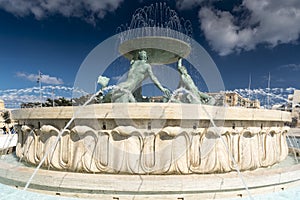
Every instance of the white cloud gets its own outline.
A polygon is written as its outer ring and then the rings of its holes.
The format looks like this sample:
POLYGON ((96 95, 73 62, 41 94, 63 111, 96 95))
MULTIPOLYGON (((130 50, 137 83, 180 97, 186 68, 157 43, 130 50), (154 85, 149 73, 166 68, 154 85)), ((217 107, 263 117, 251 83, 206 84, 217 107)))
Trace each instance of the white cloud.
POLYGON ((296 43, 299 38, 300 30, 300 0, 294 0, 276 1, 270 0, 244 0, 241 6, 237 8, 232 12, 222 11, 206 7, 201 8, 199 12, 199 19, 201 24, 201 28, 206 38, 209 42, 213 49, 223 56, 236 52, 238 52, 242 50, 247 51, 254 49, 259 44, 265 44, 270 47, 274 47, 280 44, 287 43, 296 43), (245 13, 249 13, 246 17, 240 18, 241 12, 245 13))
MULTIPOLYGON (((0 90, 0 99, 4 100, 6 107, 13 108, 20 107, 21 103, 28 102, 39 102, 40 100, 40 88, 38 87, 33 87, 29 88, 15 89, 0 90)), ((42 101, 44 101, 48 98, 53 98, 51 97, 57 98, 61 97, 70 98, 73 96, 74 89, 73 87, 69 87, 57 85, 56 86, 50 85, 46 86, 42 86, 42 90, 41 91, 43 96, 42 101)))
POLYGON ((300 71, 300 64, 285 64, 287 65, 283 65, 278 68, 284 70, 285 70, 300 71))
MULTIPOLYGON (((52 77, 48 75, 44 74, 42 74, 41 77, 40 81, 43 83, 48 84, 60 85, 63 84, 63 80, 59 78, 55 77, 52 77)), ((21 72, 19 72, 16 74, 18 78, 19 77, 26 79, 30 81, 35 82, 39 80, 39 75, 37 74, 29 74, 21 72)))
POLYGON ((217 11, 210 8, 202 8, 199 13, 200 21, 201 19, 201 28, 204 33, 206 38, 215 51, 219 52, 220 55, 227 55, 235 51, 239 51, 242 49, 253 49, 254 47, 250 41, 253 35, 253 30, 246 28, 242 30, 232 22, 236 19, 228 12, 217 11))
POLYGON ((204 0, 177 0, 176 3, 176 7, 180 10, 185 10, 190 9, 196 6, 201 4, 204 0))
POLYGON ((95 23, 95 18, 102 18, 109 12, 116 10, 119 6, 123 0, 0 0, 0 7, 6 11, 12 13, 17 16, 24 17, 24 16, 33 15, 37 19, 42 19, 50 15, 59 14, 66 17, 76 17, 81 18, 90 23, 95 23))
POLYGON ((260 102, 262 107, 268 105, 268 97, 270 100, 270 105, 281 104, 283 104, 287 102, 288 100, 288 95, 293 94, 295 88, 289 87, 291 88, 268 88, 250 89, 236 89, 232 91, 226 91, 229 92, 236 92, 243 96, 244 97, 252 99, 258 99, 260 102))

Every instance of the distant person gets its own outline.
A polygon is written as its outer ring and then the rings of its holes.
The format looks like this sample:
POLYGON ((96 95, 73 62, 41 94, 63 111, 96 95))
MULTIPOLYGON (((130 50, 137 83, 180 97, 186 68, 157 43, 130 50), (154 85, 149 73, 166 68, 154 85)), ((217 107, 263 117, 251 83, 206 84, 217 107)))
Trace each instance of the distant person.
POLYGON ((14 126, 10 127, 10 133, 13 134, 15 133, 14 127, 12 127, 14 126))
POLYGON ((2 127, 3 133, 4 134, 8 133, 7 132, 7 130, 5 126, 2 127))

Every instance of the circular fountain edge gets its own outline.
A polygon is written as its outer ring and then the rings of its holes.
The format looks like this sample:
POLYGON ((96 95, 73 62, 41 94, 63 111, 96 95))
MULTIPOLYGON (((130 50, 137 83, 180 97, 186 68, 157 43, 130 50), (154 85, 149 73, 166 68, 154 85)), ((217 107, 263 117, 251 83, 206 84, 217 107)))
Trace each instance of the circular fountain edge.
POLYGON ((79 106, 55 107, 31 108, 12 110, 12 118, 17 121, 21 121, 20 124, 25 120, 54 119, 70 119, 73 117, 80 119, 91 119, 95 118, 100 119, 127 119, 125 118, 134 119, 169 119, 192 120, 208 120, 212 117, 213 120, 238 121, 248 121, 283 122, 291 122, 291 113, 282 111, 259 109, 253 109, 237 107, 221 107, 205 105, 195 104, 162 103, 106 103, 104 104, 94 104, 83 107, 79 106))

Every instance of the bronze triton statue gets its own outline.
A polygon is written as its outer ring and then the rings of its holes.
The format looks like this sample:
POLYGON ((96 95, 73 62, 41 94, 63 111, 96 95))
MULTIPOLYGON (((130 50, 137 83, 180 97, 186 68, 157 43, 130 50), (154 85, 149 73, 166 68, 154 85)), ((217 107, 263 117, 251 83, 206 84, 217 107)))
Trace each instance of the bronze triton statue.
POLYGON ((115 89, 113 89, 111 98, 113 103, 114 102, 118 102, 123 103, 130 102, 134 102, 136 101, 133 95, 133 94, 141 85, 142 81, 149 77, 151 78, 151 79, 158 88, 168 97, 170 97, 170 91, 162 86, 156 77, 153 73, 152 69, 150 64, 147 63, 148 58, 147 56, 147 52, 143 50, 138 53, 138 59, 136 60, 132 60, 130 69, 128 73, 127 80, 117 85, 115 89))

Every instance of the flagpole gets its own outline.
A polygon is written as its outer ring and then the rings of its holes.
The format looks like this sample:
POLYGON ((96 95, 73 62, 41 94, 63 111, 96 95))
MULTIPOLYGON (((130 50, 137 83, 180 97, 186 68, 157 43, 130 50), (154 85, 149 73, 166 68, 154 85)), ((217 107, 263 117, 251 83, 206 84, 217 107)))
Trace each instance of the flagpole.
POLYGON ((38 79, 39 83, 40 97, 40 107, 42 107, 42 83, 41 78, 42 78, 40 70, 38 72, 39 74, 38 79))
POLYGON ((249 79, 248 92, 248 98, 251 99, 250 88, 251 90, 251 81, 252 77, 251 76, 251 72, 249 75, 249 79))
POLYGON ((56 106, 55 105, 54 100, 54 91, 52 86, 52 107, 56 106))
POLYGON ((268 96, 267 101, 268 109, 270 109, 270 80, 271 76, 269 71, 268 84, 268 94, 267 98, 268 96))

